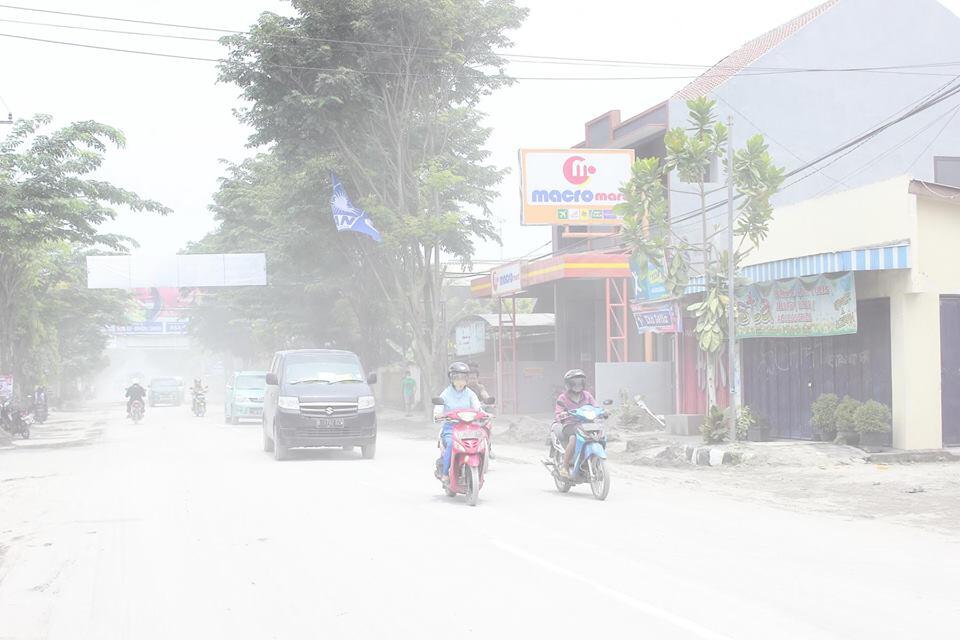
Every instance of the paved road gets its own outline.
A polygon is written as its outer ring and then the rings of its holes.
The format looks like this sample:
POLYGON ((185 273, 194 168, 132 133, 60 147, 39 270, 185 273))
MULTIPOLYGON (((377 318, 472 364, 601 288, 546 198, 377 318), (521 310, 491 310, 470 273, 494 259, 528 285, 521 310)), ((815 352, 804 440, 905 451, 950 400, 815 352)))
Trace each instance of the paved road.
POLYGON ((583 487, 561 496, 527 450, 502 447, 476 509, 442 495, 430 472, 435 451, 429 442, 382 432, 376 461, 338 451, 301 453, 295 460, 278 464, 262 451, 258 426, 224 427, 215 415, 199 421, 182 409, 154 409, 139 427, 111 418, 97 442, 80 448, 0 452, 0 639, 91 640, 173 638, 424 638, 468 637, 713 639, 949 637, 960 628, 957 581, 960 571, 960 546, 952 539, 884 523, 800 513, 706 495, 684 486, 684 471, 678 470, 674 485, 646 481, 643 470, 618 470, 608 502, 596 502, 583 487))

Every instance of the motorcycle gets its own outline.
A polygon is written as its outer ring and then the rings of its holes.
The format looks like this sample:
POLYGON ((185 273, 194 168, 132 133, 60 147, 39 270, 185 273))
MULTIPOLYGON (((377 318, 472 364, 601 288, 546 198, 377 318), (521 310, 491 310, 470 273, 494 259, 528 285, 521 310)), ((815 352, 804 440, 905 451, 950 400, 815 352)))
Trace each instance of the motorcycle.
POLYGON ((192 407, 193 414, 197 417, 205 416, 206 408, 205 392, 194 392, 192 407))
MULTIPOLYGON (((449 480, 442 483, 446 496, 453 497, 459 494, 465 495, 467 503, 471 506, 476 506, 480 489, 483 485, 488 462, 488 446, 490 435, 490 415, 484 412, 471 409, 459 409, 438 417, 438 422, 452 422, 452 451, 449 476, 449 480)), ((436 460, 434 474, 437 479, 442 479, 442 456, 436 460)), ((440 406, 444 404, 441 398, 433 398, 433 404, 440 406)), ((441 436, 438 440, 438 446, 443 452, 443 441, 441 436)), ((492 397, 487 404, 493 405, 492 397)))
POLYGON ((12 436, 18 436, 24 439, 29 439, 30 435, 30 427, 33 421, 32 417, 14 406, 12 399, 8 399, 0 405, 0 424, 4 430, 8 432, 12 436))
POLYGON ((142 419, 144 415, 144 405, 143 401, 138 399, 139 400, 134 400, 131 404, 130 413, 129 417, 133 420, 134 424, 138 424, 142 419))
POLYGON ((35 422, 39 424, 43 424, 47 420, 49 413, 48 408, 45 402, 35 405, 33 414, 35 422))
POLYGON ((558 492, 567 493, 576 484, 589 483, 594 497, 601 501, 607 498, 610 487, 610 475, 606 465, 606 438, 603 428, 603 422, 608 415, 602 407, 585 405, 565 414, 577 422, 576 440, 571 473, 568 478, 560 473, 563 462, 566 443, 561 442, 560 436, 562 429, 557 422, 551 430, 548 458, 542 462, 552 474, 558 492))

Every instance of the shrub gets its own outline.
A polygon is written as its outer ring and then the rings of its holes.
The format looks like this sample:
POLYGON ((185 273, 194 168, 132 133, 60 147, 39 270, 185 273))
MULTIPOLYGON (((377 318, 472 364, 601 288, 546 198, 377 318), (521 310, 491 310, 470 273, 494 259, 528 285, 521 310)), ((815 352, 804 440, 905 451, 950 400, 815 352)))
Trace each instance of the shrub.
POLYGON ((729 435, 726 420, 726 412, 715 406, 711 406, 700 429, 702 435, 705 443, 710 444, 716 444, 724 442, 729 435))
POLYGON ((811 423, 819 433, 831 432, 836 430, 836 412, 840 402, 838 395, 831 393, 826 394, 821 394, 813 403, 811 407, 811 423))
POLYGON ((861 405, 859 401, 854 399, 849 396, 844 396, 843 400, 838 405, 835 412, 835 425, 838 431, 854 431, 856 426, 855 414, 861 405))
POLYGON ((628 392, 621 389, 619 393, 620 399, 620 406, 616 411, 617 424, 622 427, 635 426, 641 421, 641 412, 638 405, 628 392))
POLYGON ((875 400, 871 400, 859 406, 855 412, 853 420, 854 420, 855 430, 860 433, 877 432, 888 432, 891 428, 891 411, 889 407, 875 400))
POLYGON ((760 417, 754 413, 752 409, 747 405, 743 405, 738 412, 737 421, 737 440, 747 440, 749 429, 754 426, 761 423, 760 417))

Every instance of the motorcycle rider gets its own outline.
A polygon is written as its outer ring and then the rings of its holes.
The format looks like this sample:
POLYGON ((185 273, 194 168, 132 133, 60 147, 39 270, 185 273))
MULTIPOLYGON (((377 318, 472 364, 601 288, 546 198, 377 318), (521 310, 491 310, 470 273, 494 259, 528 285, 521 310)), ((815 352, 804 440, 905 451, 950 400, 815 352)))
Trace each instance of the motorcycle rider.
MULTIPOLYGON (((436 406, 436 410, 444 415, 453 411, 468 409, 481 410, 481 404, 479 398, 467 385, 470 369, 468 365, 462 362, 452 362, 448 368, 448 379, 450 384, 439 396, 444 402, 442 407, 436 406)), ((441 466, 441 479, 445 484, 449 482, 449 470, 451 459, 453 440, 452 434, 453 428, 453 423, 449 421, 444 421, 441 431, 441 437, 443 444, 443 450, 441 466)))
POLYGON ((203 385, 201 378, 195 378, 193 382, 193 388, 192 386, 191 391, 193 398, 193 406, 194 410, 196 409, 197 399, 201 396, 206 395, 207 387, 203 385))
POLYGON ((479 380, 480 371, 478 363, 472 362, 469 365, 470 372, 469 370, 467 385, 478 397, 481 402, 484 403, 490 398, 490 396, 485 387, 479 380))
POLYGON ((565 447, 562 467, 559 471, 562 476, 569 477, 575 449, 575 440, 577 421, 569 413, 585 405, 596 405, 595 399, 586 388, 586 374, 580 369, 571 369, 564 374, 563 378, 565 387, 565 391, 558 396, 555 407, 555 418, 554 429, 558 434, 560 441, 565 447))
POLYGON ((131 417, 131 406, 134 401, 140 401, 144 408, 144 414, 145 412, 145 404, 143 401, 147 393, 145 388, 140 383, 138 379, 135 379, 129 388, 127 388, 125 392, 127 399, 126 409, 127 417, 131 417))

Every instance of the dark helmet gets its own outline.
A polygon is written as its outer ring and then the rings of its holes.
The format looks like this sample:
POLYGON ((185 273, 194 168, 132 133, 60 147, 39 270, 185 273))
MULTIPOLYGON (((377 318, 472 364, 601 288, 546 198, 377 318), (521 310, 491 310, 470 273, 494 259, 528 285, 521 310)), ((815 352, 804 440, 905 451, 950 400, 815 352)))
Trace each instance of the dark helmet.
POLYGON ((479 374, 480 370, 479 364, 475 362, 470 362, 469 365, 469 369, 471 373, 474 373, 479 374))
POLYGON ((469 366, 462 362, 454 362, 449 365, 448 370, 448 379, 452 379, 454 375, 461 374, 465 376, 469 374, 470 370, 469 366))
POLYGON ((563 377, 565 386, 568 390, 571 389, 573 380, 578 379, 582 380, 583 384, 581 386, 581 390, 585 385, 586 375, 582 369, 571 369, 565 373, 563 377))

